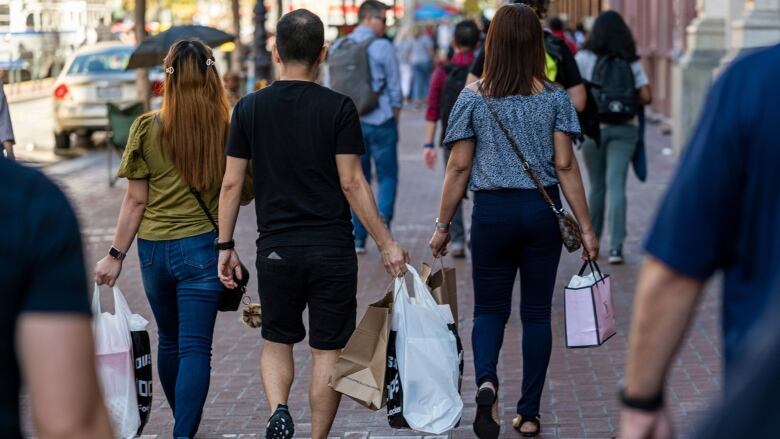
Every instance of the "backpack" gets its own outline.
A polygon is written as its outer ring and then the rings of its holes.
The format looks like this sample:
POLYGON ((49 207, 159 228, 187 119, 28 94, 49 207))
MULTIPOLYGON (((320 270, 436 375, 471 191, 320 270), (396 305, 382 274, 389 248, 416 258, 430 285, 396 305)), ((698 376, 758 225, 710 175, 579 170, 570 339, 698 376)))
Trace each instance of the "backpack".
POLYGON ((330 89, 348 96, 353 100, 359 115, 363 115, 372 111, 378 106, 381 89, 378 93, 373 90, 371 73, 368 52, 368 47, 376 40, 375 36, 364 41, 358 42, 346 37, 336 43, 329 54, 328 59, 330 82, 330 89))
POLYGON ((557 37, 549 33, 545 32, 544 36, 545 56, 545 72, 549 80, 556 82, 561 82, 557 75, 563 70, 559 67, 562 62, 563 57, 562 50, 569 50, 564 41, 557 37))
POLYGON ((620 124, 628 122, 636 116, 638 111, 638 98, 631 63, 619 57, 613 56, 603 56, 598 58, 594 68, 591 82, 593 86, 592 91, 597 105, 600 121, 609 124, 620 124))
POLYGON ((447 129, 449 118, 455 103, 460 95, 461 91, 465 88, 468 75, 470 71, 470 65, 460 66, 452 64, 448 64, 444 66, 446 76, 440 97, 440 118, 442 123, 441 138, 443 140, 447 129))

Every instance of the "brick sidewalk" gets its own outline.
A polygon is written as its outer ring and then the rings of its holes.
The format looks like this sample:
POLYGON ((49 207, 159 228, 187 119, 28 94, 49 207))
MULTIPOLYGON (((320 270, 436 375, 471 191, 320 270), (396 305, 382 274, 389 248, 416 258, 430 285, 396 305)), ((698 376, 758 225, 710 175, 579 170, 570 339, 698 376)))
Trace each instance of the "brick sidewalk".
MULTIPOLYGON (((648 135, 650 180, 642 185, 632 177, 629 186, 629 236, 625 248, 627 264, 610 269, 613 281, 618 334, 603 347, 595 349, 567 350, 564 345, 562 294, 556 294, 553 306, 553 353, 542 405, 543 438, 607 438, 616 436, 619 407, 615 396, 626 358, 627 334, 634 287, 641 258, 639 251, 640 241, 676 163, 674 158, 660 153, 670 140, 651 128, 648 135)), ((238 312, 218 316, 215 334, 211 387, 198 438, 260 437, 269 414, 258 376, 258 359, 262 344, 258 332, 239 323, 238 312)), ((411 251, 414 265, 431 260, 426 246, 437 210, 443 172, 430 172, 423 168, 419 145, 423 129, 422 113, 406 112, 403 117, 399 158, 401 163, 400 190, 393 230, 398 240, 411 251)), ((716 294, 709 292, 703 302, 681 356, 676 361, 668 392, 668 405, 679 427, 687 431, 704 405, 719 390, 720 366, 719 308, 716 294)), ((107 186, 105 165, 99 160, 85 169, 65 172, 49 171, 66 189, 77 208, 81 219, 89 266, 104 254, 112 238, 117 214, 126 185, 121 181, 114 189, 107 186)), ((461 335, 466 346, 466 368, 462 395, 466 404, 462 426, 450 435, 456 438, 472 438, 471 424, 475 410, 473 399, 475 388, 470 339, 473 302, 469 262, 448 260, 458 271, 458 281, 461 335)), ((519 396, 521 379, 520 328, 519 314, 515 312, 509 322, 499 369, 502 381, 501 412, 504 429, 502 437, 518 437, 508 426, 519 396)), ((345 398, 342 404, 331 436, 352 439, 394 436, 415 437, 413 432, 393 430, 387 427, 384 409, 374 413, 345 398)), ((298 437, 308 437, 311 429, 307 398, 310 356, 305 344, 295 347, 296 377, 290 403, 298 437)), ((368 304, 378 297, 388 281, 375 248, 369 245, 369 253, 360 258, 359 317, 368 304)), ((137 256, 132 249, 119 283, 134 310, 154 321, 141 285, 137 256)), ((150 423, 145 430, 146 437, 171 437, 172 417, 155 373, 155 401, 150 423)), ((255 229, 253 208, 244 208, 238 223, 236 240, 248 266, 253 266, 255 229)), ((558 290, 579 268, 578 256, 564 254, 559 271, 558 290)), ((249 289, 256 298, 255 273, 249 289)), ((156 339, 153 321, 149 328, 154 344, 156 339)))

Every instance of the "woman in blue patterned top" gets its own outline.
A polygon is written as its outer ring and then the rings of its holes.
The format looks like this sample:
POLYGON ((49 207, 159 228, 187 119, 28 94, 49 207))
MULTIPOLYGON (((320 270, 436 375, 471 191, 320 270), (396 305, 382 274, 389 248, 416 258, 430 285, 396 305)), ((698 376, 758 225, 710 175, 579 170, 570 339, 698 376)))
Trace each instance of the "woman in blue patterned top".
POLYGON ((501 429, 497 417, 498 363, 505 327, 511 312, 511 296, 518 269, 521 275, 521 305, 523 368, 522 394, 512 426, 524 437, 533 437, 540 433, 539 406, 551 352, 551 304, 562 245, 562 241, 555 214, 547 204, 491 113, 493 108, 557 207, 561 204, 559 185, 581 228, 584 247, 583 258, 598 256, 598 241, 592 227, 580 173, 572 148, 572 137, 580 134, 576 112, 566 91, 546 78, 542 28, 534 12, 525 5, 502 6, 491 24, 486 43, 486 62, 483 79, 464 88, 451 114, 444 144, 452 147, 452 155, 447 168, 437 227, 430 244, 434 257, 445 255, 450 236, 448 225, 467 186, 475 192, 472 222, 472 265, 475 300, 472 340, 478 390, 474 431, 479 438, 497 438, 501 429))

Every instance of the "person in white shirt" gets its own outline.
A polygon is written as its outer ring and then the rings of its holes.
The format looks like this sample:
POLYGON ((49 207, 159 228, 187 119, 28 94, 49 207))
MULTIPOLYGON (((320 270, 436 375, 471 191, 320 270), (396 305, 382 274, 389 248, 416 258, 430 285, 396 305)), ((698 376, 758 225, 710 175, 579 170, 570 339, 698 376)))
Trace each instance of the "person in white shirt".
POLYGON ((595 230, 600 239, 603 230, 605 204, 606 200, 609 228, 609 263, 618 264, 623 262, 622 246, 626 236, 626 195, 625 190, 628 168, 637 146, 638 138, 637 113, 640 106, 651 104, 652 96, 649 81, 636 50, 635 42, 630 30, 621 16, 616 11, 606 11, 597 18, 590 36, 575 57, 582 77, 590 85, 597 102, 604 102, 598 110, 601 127, 599 141, 589 138, 583 143, 583 152, 590 181, 589 205, 595 230), (621 93, 621 87, 630 89, 621 93))

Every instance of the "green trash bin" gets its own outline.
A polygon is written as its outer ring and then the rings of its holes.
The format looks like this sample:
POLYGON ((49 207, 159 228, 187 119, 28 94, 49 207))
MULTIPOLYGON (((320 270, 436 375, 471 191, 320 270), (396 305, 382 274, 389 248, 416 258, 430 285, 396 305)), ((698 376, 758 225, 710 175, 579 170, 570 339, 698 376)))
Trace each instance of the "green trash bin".
POLYGON ((108 115, 108 124, 107 131, 111 134, 107 137, 108 149, 108 163, 109 185, 113 186, 117 179, 113 172, 113 168, 112 163, 114 154, 117 153, 121 156, 127 144, 131 127, 135 120, 144 113, 144 104, 140 102, 124 108, 118 106, 111 103, 107 103, 108 115))

